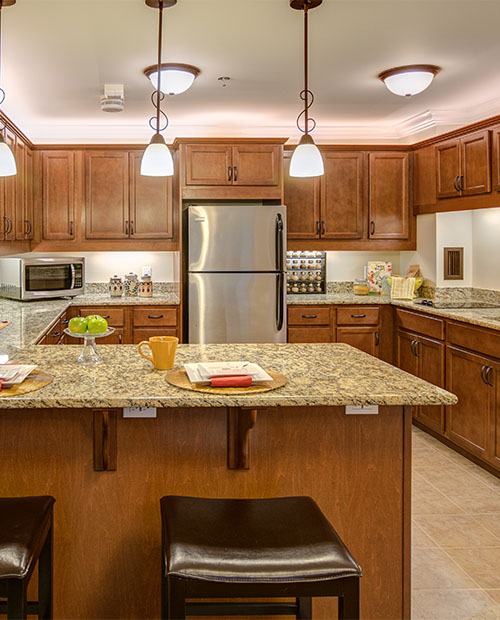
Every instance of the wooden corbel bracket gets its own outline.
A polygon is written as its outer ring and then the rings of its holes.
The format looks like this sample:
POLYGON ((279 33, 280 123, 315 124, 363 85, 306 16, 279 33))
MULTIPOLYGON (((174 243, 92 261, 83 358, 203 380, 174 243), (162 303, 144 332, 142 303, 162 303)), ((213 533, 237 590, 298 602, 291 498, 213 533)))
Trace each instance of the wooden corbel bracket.
POLYGON ((117 462, 117 420, 118 414, 117 410, 93 410, 93 433, 94 471, 115 471, 117 462))
POLYGON ((243 409, 236 407, 229 407, 227 410, 227 465, 228 469, 237 470, 246 470, 250 469, 250 433, 256 423, 257 409, 243 409))

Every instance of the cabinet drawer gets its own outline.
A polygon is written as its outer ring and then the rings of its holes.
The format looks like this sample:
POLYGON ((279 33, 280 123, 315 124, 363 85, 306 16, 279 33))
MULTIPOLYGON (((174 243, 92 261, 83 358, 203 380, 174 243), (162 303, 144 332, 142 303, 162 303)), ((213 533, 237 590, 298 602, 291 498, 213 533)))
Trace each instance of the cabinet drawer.
POLYGON ((403 329, 426 335, 443 341, 445 337, 445 322, 441 319, 416 313, 409 311, 398 309, 396 311, 397 326, 403 329))
POLYGON ((177 336, 177 330, 175 327, 157 328, 151 328, 134 328, 133 333, 133 343, 137 344, 154 336, 177 336))
POLYGON ((379 321, 379 308, 354 306, 352 307, 339 307, 337 310, 337 325, 377 325, 379 321))
POLYGON ((288 325, 330 325, 330 308, 327 306, 307 306, 303 307, 288 307, 288 325))
POLYGON ((62 322, 61 324, 62 319, 59 319, 49 332, 46 335, 44 344, 57 344, 63 334, 62 327, 62 322))
POLYGON ((146 327, 177 326, 177 308, 173 307, 167 308, 159 306, 146 308, 134 308, 133 313, 133 323, 134 327, 146 327))
POLYGON ((332 342, 332 332, 330 327, 288 327, 288 343, 328 343, 332 342))
POLYGON ((448 342, 470 350, 485 354, 496 358, 500 358, 500 332, 491 331, 485 328, 476 327, 465 325, 460 323, 448 322, 448 342))
POLYGON ((109 325, 115 327, 124 325, 124 308, 112 308, 114 307, 102 307, 80 308, 79 312, 80 316, 99 315, 106 319, 109 325))

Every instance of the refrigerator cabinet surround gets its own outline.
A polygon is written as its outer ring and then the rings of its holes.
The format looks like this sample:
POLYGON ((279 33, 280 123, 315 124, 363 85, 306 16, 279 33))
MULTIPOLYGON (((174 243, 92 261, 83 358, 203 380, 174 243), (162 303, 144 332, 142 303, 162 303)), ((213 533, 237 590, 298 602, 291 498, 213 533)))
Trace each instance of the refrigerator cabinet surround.
POLYGON ((187 208, 186 218, 187 246, 186 250, 187 276, 184 281, 187 315, 184 322, 186 327, 184 335, 190 343, 251 343, 286 342, 286 284, 285 279, 286 231, 286 206, 244 205, 194 205, 187 208))
POLYGON ((286 294, 284 283, 284 275, 279 273, 189 273, 189 342, 206 344, 219 343, 249 343, 286 342, 286 322, 285 318, 286 294))

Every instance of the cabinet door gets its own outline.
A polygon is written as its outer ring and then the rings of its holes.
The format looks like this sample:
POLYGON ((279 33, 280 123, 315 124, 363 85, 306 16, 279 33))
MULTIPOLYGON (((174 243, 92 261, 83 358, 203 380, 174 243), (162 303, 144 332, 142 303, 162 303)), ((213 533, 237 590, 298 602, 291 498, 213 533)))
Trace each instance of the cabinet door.
POLYGON ((26 146, 25 158, 25 162, 24 211, 24 219, 25 227, 24 238, 30 240, 34 239, 34 181, 33 176, 34 172, 33 163, 33 151, 26 146))
POLYGON ((16 240, 24 240, 27 229, 25 222, 25 193, 26 179, 25 162, 26 146, 21 140, 17 139, 15 149, 15 153, 17 168, 17 174, 15 178, 16 185, 15 198, 14 234, 16 240))
POLYGON ((85 223, 87 239, 122 239, 129 237, 128 178, 128 153, 120 151, 112 152, 97 151, 85 153, 85 207, 86 219, 85 223))
POLYGON ((500 126, 495 126, 492 131, 492 191, 500 191, 500 126))
POLYGON ((131 238, 152 239, 168 239, 173 237, 172 202, 172 177, 152 177, 140 175, 140 169, 142 153, 132 151, 129 155, 130 175, 130 220, 129 229, 131 238))
POLYGON ((409 234, 409 157, 407 153, 397 152, 378 152, 369 154, 369 238, 376 239, 407 239, 409 234))
POLYGON ((483 381, 484 370, 489 364, 489 359, 451 346, 447 346, 446 362, 447 366, 447 389, 458 396, 458 404, 447 407, 446 416, 446 434, 449 439, 481 458, 486 458, 487 454, 490 413, 493 404, 494 390, 483 381))
MULTIPOLYGON (((6 177, 4 179, 4 216, 6 219, 7 228, 4 236, 5 240, 16 240, 16 228, 15 224, 16 214, 16 201, 17 175, 14 176, 6 177)), ((16 137, 7 127, 5 130, 5 141, 10 148, 16 159, 17 170, 23 174, 24 165, 18 161, 18 155, 16 147, 16 137)))
POLYGON ((332 342, 332 332, 331 327, 288 327, 288 337, 287 341, 290 343, 327 343, 332 342))
POLYGON ((74 219, 75 205, 74 194, 76 163, 76 153, 69 151, 44 151, 42 155, 42 177, 41 181, 42 189, 42 234, 44 240, 67 240, 74 239, 74 219))
POLYGON ((488 130, 476 132, 461 139, 461 150, 462 176, 460 185, 462 191, 462 195, 469 195, 487 193, 491 191, 490 147, 490 134, 488 130))
POLYGON ((418 337, 414 334, 397 329, 397 366, 401 369, 413 375, 418 376, 419 370, 418 358, 415 352, 415 343, 418 337))
POLYGON ((432 145, 414 151, 413 184, 413 205, 417 213, 419 207, 433 205, 437 204, 437 168, 436 147, 432 145))
POLYGON ((438 198, 456 197, 461 195, 458 183, 460 181, 461 167, 461 154, 460 141, 455 139, 436 146, 437 159, 437 194, 438 198))
POLYGON ((281 153, 282 149, 280 146, 259 144, 246 144, 234 146, 232 150, 233 176, 233 184, 243 186, 279 186, 281 182, 281 153))
POLYGON ((360 239, 363 235, 363 209, 364 205, 363 178, 363 166, 364 154, 357 152, 324 152, 323 156, 325 168, 325 174, 322 181, 321 210, 321 218, 322 222, 321 237, 331 239, 360 239))
POLYGON ((185 145, 185 185, 193 185, 197 186, 210 185, 220 186, 221 185, 231 185, 233 177, 232 160, 232 146, 214 144, 212 145, 185 145))
POLYGON ((337 342, 348 344, 365 352, 376 357, 379 355, 379 327, 337 327, 337 342))
MULTIPOLYGON (((439 387, 445 388, 445 346, 443 343, 419 336, 417 342, 416 351, 419 361, 419 377, 439 387)), ((416 416, 422 423, 440 433, 444 432, 444 406, 418 406, 416 416)))
POLYGON ((500 469, 500 366, 491 362, 489 365, 491 369, 487 374, 487 380, 493 393, 493 405, 490 411, 489 440, 490 439, 488 454, 488 459, 495 467, 500 469))
POLYGON ((176 327, 172 327, 142 328, 133 328, 133 344, 138 344, 143 341, 146 341, 150 338, 156 336, 172 336, 177 337, 178 335, 176 327))
POLYGON ((319 238, 320 226, 320 181, 319 177, 308 178, 296 177, 291 177, 289 174, 290 162, 292 153, 288 151, 284 156, 284 168, 285 172, 284 185, 284 203, 287 208, 287 239, 312 239, 319 238))

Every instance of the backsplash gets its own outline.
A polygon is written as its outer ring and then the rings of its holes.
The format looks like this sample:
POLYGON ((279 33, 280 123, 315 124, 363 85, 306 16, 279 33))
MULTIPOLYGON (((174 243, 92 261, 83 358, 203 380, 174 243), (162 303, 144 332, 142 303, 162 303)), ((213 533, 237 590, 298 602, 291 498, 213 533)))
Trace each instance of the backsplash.
MULTIPOLYGON (((108 286, 108 282, 87 282, 85 286, 86 292, 88 294, 105 294, 109 292, 108 286)), ((176 292, 176 283, 172 282, 159 282, 153 281, 153 294, 164 294, 169 293, 176 292)))

